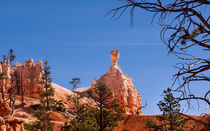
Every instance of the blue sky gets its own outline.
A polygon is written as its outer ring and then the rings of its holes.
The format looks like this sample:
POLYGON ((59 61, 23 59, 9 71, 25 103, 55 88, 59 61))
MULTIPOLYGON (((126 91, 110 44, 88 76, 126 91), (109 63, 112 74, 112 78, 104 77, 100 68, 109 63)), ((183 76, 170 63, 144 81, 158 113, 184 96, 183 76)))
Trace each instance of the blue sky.
MULTIPOLYGON (((136 10, 133 27, 131 27, 129 17, 126 13, 120 20, 112 20, 110 15, 105 17, 108 10, 118 6, 121 3, 114 0, 93 0, 89 1, 79 0, 64 0, 60 1, 56 0, 35 0, 37 1, 22 0, 18 1, 12 0, 9 1, 0 1, 0 45, 1 47, 0 54, 5 54, 9 48, 14 48, 17 59, 15 60, 22 63, 32 57, 36 61, 45 59, 46 56, 50 59, 49 63, 51 67, 53 82, 70 89, 69 81, 73 78, 78 76, 81 80, 80 87, 85 87, 90 85, 92 80, 96 77, 97 79, 106 72, 111 65, 110 50, 116 49, 120 49, 120 56, 119 63, 124 73, 132 77, 134 84, 141 95, 143 104, 147 101, 147 107, 143 109, 143 113, 148 114, 160 114, 159 110, 156 105, 161 98, 161 92, 172 84, 172 74, 176 71, 172 66, 179 61, 175 56, 168 56, 167 49, 162 43, 159 36, 160 29, 156 22, 151 24, 151 16, 153 15, 141 10, 136 10)), ((198 115, 202 112, 207 112, 205 104, 201 103, 200 110, 191 110, 186 113, 198 115)))

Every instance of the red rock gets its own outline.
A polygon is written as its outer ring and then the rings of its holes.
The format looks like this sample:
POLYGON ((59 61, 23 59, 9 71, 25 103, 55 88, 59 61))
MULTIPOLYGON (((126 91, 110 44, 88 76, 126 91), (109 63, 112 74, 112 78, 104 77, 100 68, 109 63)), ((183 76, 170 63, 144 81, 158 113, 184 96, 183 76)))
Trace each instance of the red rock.
POLYGON ((0 118, 0 126, 5 124, 5 120, 1 117, 0 118))
MULTIPOLYGON (((42 63, 41 61, 37 61, 37 64, 34 64, 34 62, 32 58, 29 60, 24 62, 24 63, 22 66, 21 64, 17 62, 11 67, 9 61, 5 61, 1 67, 1 63, 0 65, 0 74, 2 69, 6 73, 6 77, 8 77, 8 79, 4 80, 5 93, 7 93, 11 86, 11 77, 12 75, 16 75, 18 79, 18 81, 14 82, 13 85, 17 87, 15 91, 16 96, 17 95, 21 95, 21 89, 20 87, 22 84, 24 92, 24 96, 32 97, 35 98, 39 99, 40 97, 40 92, 44 90, 43 88, 42 79, 42 75, 43 71, 42 68, 43 68, 42 63)), ((56 84, 52 83, 52 87, 55 89, 54 98, 57 100, 63 100, 65 103, 66 101, 66 95, 69 95, 74 94, 71 91, 56 84)), ((2 86, 2 82, 0 80, 0 87, 2 86)))
POLYGON ((8 104, 8 103, 1 101, 0 102, 0 131, 24 131, 24 129, 23 125, 24 121, 17 119, 12 116, 9 115, 11 112, 12 111, 8 104), (5 117, 6 116, 8 117, 5 117), (8 119, 5 119, 6 118, 8 119))
POLYGON ((2 101, 0 101, 0 117, 3 117, 10 114, 12 111, 12 110, 9 106, 9 104, 2 101))
POLYGON ((57 112, 50 112, 49 114, 49 118, 53 121, 60 122, 64 122, 68 120, 61 114, 57 112))
POLYGON ((112 65, 118 64, 119 54, 119 50, 112 50, 110 54, 111 55, 112 65))
MULTIPOLYGON (((0 65, 0 73, 2 69, 6 74, 6 77, 9 78, 4 81, 5 91, 6 94, 11 86, 11 77, 12 75, 16 75, 19 80, 13 83, 13 85, 18 87, 15 94, 20 95, 21 95, 21 90, 20 86, 22 83, 24 91, 24 95, 27 96, 37 98, 39 98, 39 94, 42 89, 41 79, 42 73, 42 65, 40 61, 37 62, 37 64, 34 64, 34 62, 32 58, 31 59, 25 62, 23 66, 21 66, 21 64, 17 62, 16 62, 14 66, 11 67, 10 64, 9 60, 5 61, 1 67, 0 65)), ((0 86, 2 86, 2 83, 0 83, 0 86)))
MULTIPOLYGON (((121 69, 117 62, 119 58, 119 52, 118 50, 114 50, 112 51, 111 52, 112 65, 109 69, 105 75, 101 76, 99 80, 93 80, 91 87, 94 87, 96 83, 104 83, 107 87, 111 89, 116 96, 117 100, 118 98, 120 102, 120 106, 125 112, 125 114, 136 114, 137 109, 140 107, 141 107, 141 99, 140 95, 137 91, 134 85, 133 86, 132 78, 127 76, 128 75, 123 74, 121 69)), ((140 112, 141 115, 141 109, 139 112, 140 112)))

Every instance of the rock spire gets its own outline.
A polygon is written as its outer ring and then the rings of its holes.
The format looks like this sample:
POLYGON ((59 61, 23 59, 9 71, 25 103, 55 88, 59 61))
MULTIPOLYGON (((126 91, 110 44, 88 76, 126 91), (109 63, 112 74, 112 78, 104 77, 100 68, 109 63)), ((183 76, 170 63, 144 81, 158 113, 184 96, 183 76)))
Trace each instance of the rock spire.
MULTIPOLYGON (((119 50, 112 50, 111 53, 112 66, 108 69, 107 73, 102 76, 101 76, 99 80, 94 80, 94 82, 93 83, 103 83, 109 88, 110 88, 119 100, 120 102, 120 106, 125 112, 125 114, 129 114, 128 115, 137 113, 137 109, 141 107, 141 99, 140 95, 137 91, 134 85, 133 86, 132 78, 127 76, 128 75, 123 74, 121 69, 117 62, 118 62, 119 56, 119 50)), ((91 87, 93 87, 96 85, 94 84, 92 84, 91 87)), ((139 110, 140 115, 141 114, 141 110, 139 110)))

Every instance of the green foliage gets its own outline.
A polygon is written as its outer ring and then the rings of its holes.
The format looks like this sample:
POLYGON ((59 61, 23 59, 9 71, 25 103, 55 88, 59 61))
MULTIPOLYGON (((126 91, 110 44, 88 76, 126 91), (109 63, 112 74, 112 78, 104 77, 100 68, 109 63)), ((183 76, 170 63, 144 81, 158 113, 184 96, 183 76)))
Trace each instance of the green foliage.
POLYGON ((44 106, 48 109, 46 110, 50 110, 51 105, 54 101, 54 99, 52 98, 54 95, 54 89, 53 89, 51 84, 52 82, 52 80, 50 76, 51 72, 50 71, 50 67, 48 66, 48 62, 46 59, 44 62, 43 69, 42 82, 41 82, 43 85, 45 90, 44 92, 40 92, 41 102, 43 105, 44 106))
POLYGON ((38 120, 32 124, 30 125, 26 125, 26 128, 29 128, 27 129, 32 128, 29 130, 35 131, 39 130, 44 131, 53 131, 53 126, 54 124, 52 123, 50 118, 49 117, 49 112, 48 112, 44 109, 40 109, 42 110, 37 110, 33 112, 33 116, 37 118, 38 120))
POLYGON ((77 95, 68 96, 67 99, 72 106, 68 109, 68 112, 74 116, 74 120, 73 118, 70 122, 66 122, 64 126, 62 127, 61 128, 62 131, 70 131, 68 130, 75 131, 97 131, 98 129, 98 125, 93 113, 94 112, 94 108, 91 107, 87 104, 83 104, 81 101, 82 95, 81 97, 78 93, 77 95))
POLYGON ((33 126, 33 124, 24 123, 23 125, 25 130, 28 131, 37 131, 38 129, 37 128, 33 126))
POLYGON ((14 60, 15 58, 15 57, 13 49, 10 49, 8 52, 7 56, 5 55, 3 55, 3 62, 6 62, 4 61, 9 60, 11 64, 14 60))
POLYGON ((46 131, 53 131, 53 125, 54 125, 51 121, 50 117, 49 116, 49 110, 53 109, 54 110, 63 110, 63 106, 61 101, 55 101, 53 98, 54 94, 54 90, 51 85, 52 80, 50 76, 51 72, 50 73, 50 68, 47 61, 44 61, 43 72, 41 84, 42 84, 44 89, 46 89, 42 92, 40 92, 40 98, 41 96, 40 102, 40 106, 39 104, 37 105, 31 106, 34 110, 30 113, 34 114, 32 115, 38 119, 38 120, 32 124, 31 125, 27 124, 25 126, 28 130, 37 131, 37 130, 46 131))
POLYGON ((80 84, 80 78, 73 78, 72 81, 68 82, 73 85, 72 91, 73 90, 75 89, 78 88, 78 84, 80 84))
POLYGON ((87 104, 83 104, 81 101, 82 96, 78 95, 80 94, 75 95, 77 94, 71 96, 67 96, 67 100, 68 100, 70 104, 71 104, 73 105, 69 108, 68 112, 74 116, 75 116, 75 120, 76 119, 80 122, 83 118, 83 116, 86 111, 88 107, 88 106, 87 104))
POLYGON ((179 113, 180 111, 180 104, 179 104, 177 99, 175 99, 172 93, 170 88, 167 88, 169 89, 163 91, 164 95, 163 101, 159 101, 159 103, 157 104, 160 110, 161 111, 162 111, 164 115, 176 113, 179 113))
POLYGON ((72 106, 67 111, 75 117, 70 122, 66 122, 64 126, 60 128, 63 131, 70 131, 68 130, 75 131, 98 131, 100 130, 107 131, 111 130, 118 125, 117 122, 123 119, 122 113, 123 113, 122 109, 119 108, 118 101, 119 100, 115 99, 110 89, 108 88, 103 84, 99 84, 95 89, 91 90, 88 92, 88 96, 93 99, 96 103, 97 104, 97 108, 92 107, 87 104, 83 103, 82 100, 83 96, 79 94, 70 96, 69 95, 67 99, 71 104, 72 106))
POLYGON ((97 120, 98 124, 99 126, 100 124, 100 130, 109 130, 118 125, 117 122, 124 119, 123 114, 122 116, 123 110, 119 108, 118 100, 114 98, 114 96, 112 92, 109 88, 107 88, 105 84, 102 84, 100 83, 96 85, 96 87, 90 90, 89 93, 90 98, 92 98, 95 102, 98 105, 96 105, 98 108, 95 113, 95 116, 97 120))
POLYGON ((180 131, 185 130, 190 128, 186 126, 186 124, 187 120, 183 118, 181 114, 180 113, 180 105, 177 100, 176 97, 175 99, 170 88, 166 89, 168 90, 164 90, 164 97, 162 101, 158 101, 160 102, 157 104, 161 112, 163 112, 163 114, 159 116, 155 117, 157 118, 159 122, 157 123, 153 121, 150 120, 146 121, 146 125, 149 127, 155 129, 153 130, 170 131, 180 131))
POLYGON ((99 129, 97 122, 97 120, 95 118, 93 112, 94 114, 94 108, 91 109, 91 107, 86 107, 89 109, 86 109, 86 110, 80 118, 81 119, 75 118, 68 123, 67 122, 63 128, 64 129, 66 129, 63 131, 70 131, 68 130, 75 131, 98 131, 99 129))
MULTIPOLYGON (((75 95, 67 96, 68 103, 69 101, 69 105, 73 105, 68 108, 68 112, 74 116, 74 118, 69 122, 65 122, 65 125, 62 127, 61 128, 62 131, 70 131, 68 130, 75 131, 97 131, 99 128, 97 122, 97 121, 94 114, 95 110, 95 109, 89 106, 89 105, 82 102, 83 95, 81 94, 73 94, 75 95)), ((73 84, 73 89, 79 87, 76 85, 80 83, 80 78, 75 78, 69 83, 72 84, 73 84)))
MULTIPOLYGON (((2 100, 5 101, 5 90, 4 83, 5 85, 4 80, 9 78, 6 77, 6 73, 5 72, 1 72, 3 73, 0 73, 0 78, 2 87, 0 87, 1 97, 2 95, 2 100)), ((9 60, 11 65, 12 62, 15 58, 14 52, 11 48, 8 52, 8 53, 7 57, 6 55, 3 55, 3 61, 0 62, 1 63, 3 64, 5 61, 9 60)), ((3 68, 3 66, 1 67, 3 68)), ((3 70, 5 69, 1 69, 3 70)))
POLYGON ((146 124, 147 127, 151 128, 155 131, 157 131, 159 128, 160 127, 156 125, 158 124, 154 121, 150 120, 146 120, 145 124, 146 124))
POLYGON ((25 124, 24 127, 26 130, 33 131, 38 131, 36 130, 45 131, 53 131, 53 126, 54 124, 52 123, 50 118, 49 115, 50 112, 46 109, 47 108, 42 105, 44 104, 35 104, 37 105, 32 105, 30 106, 32 110, 30 112, 33 116, 37 118, 37 122, 36 120, 33 124, 25 124))
POLYGON ((51 107, 53 111, 61 112, 65 112, 66 109, 62 101, 60 100, 54 100, 54 101, 51 107))

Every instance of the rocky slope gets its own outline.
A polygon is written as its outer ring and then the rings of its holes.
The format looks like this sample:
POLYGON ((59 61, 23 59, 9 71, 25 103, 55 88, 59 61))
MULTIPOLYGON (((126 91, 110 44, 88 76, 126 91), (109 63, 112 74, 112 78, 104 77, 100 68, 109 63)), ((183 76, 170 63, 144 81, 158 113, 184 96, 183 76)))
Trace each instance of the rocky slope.
POLYGON ((24 121, 16 118, 14 117, 9 115, 12 111, 12 110, 7 103, 6 103, 2 101, 0 101, 0 131, 24 131, 23 125, 24 121))

